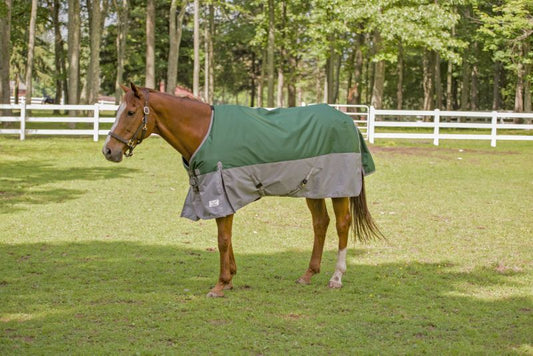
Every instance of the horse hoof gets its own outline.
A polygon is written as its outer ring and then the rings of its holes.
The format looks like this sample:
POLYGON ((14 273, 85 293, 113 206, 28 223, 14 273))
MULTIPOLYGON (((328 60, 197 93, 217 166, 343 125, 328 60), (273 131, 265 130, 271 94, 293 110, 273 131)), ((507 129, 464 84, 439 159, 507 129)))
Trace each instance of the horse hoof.
POLYGON ((342 283, 337 281, 330 280, 328 284, 328 287, 332 289, 337 289, 342 288, 342 283))
POLYGON ((210 291, 207 295, 208 298, 220 298, 224 297, 224 293, 222 292, 220 292, 210 291))
POLYGON ((297 285, 298 284, 305 285, 309 285, 310 283, 310 281, 308 281, 302 278, 300 278, 296 280, 297 285))

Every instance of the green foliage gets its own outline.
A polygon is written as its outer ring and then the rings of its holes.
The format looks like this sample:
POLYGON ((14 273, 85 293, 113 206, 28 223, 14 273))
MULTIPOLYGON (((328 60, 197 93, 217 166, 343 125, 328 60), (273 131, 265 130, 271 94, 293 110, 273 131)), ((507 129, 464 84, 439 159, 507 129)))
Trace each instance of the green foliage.
POLYGON ((525 0, 509 0, 500 5, 494 5, 490 8, 484 9, 480 7, 477 12, 482 22, 479 32, 484 36, 484 43, 485 49, 493 53, 494 60, 502 62, 510 69, 516 71, 519 64, 533 63, 533 54, 528 49, 533 43, 533 2, 525 0))
MULTIPOLYGON (((421 63, 425 53, 438 54, 441 61, 441 87, 445 87, 447 61, 452 62, 454 95, 458 97, 464 68, 477 66, 479 92, 479 108, 492 109, 494 63, 504 63, 499 92, 507 106, 512 101, 516 72, 521 65, 530 66, 533 62, 533 38, 532 2, 525 0, 505 0, 494 2, 475 0, 438 1, 432 0, 301 0, 287 1, 275 1, 275 67, 281 69, 285 77, 285 91, 289 85, 301 88, 303 101, 314 101, 322 96, 324 75, 328 66, 339 65, 339 102, 345 102, 348 90, 357 84, 363 96, 369 99, 373 81, 373 63, 381 60, 388 62, 383 101, 392 105, 396 99, 398 75, 395 65, 402 47, 404 63, 410 65, 403 70, 406 75, 402 90, 410 108, 419 108, 423 96, 421 63), (363 61, 358 84, 353 82, 355 66, 352 55, 359 49, 363 52, 363 61), (407 78, 415 74, 418 78, 407 78)), ((265 65, 268 22, 264 1, 236 1, 214 0, 202 3, 200 16, 201 40, 208 23, 207 4, 213 3, 215 31, 211 36, 214 42, 215 101, 220 102, 235 101, 239 94, 256 92, 261 75, 261 67, 265 65)), ((130 11, 124 73, 126 80, 142 84, 145 77, 145 53, 146 3, 141 0, 133 0, 129 2, 130 11)), ((35 87, 52 94, 55 79, 66 74, 54 73, 52 26, 47 5, 39 8, 35 87)), ((102 42, 101 63, 101 92, 108 95, 114 92, 117 62, 116 39, 117 15, 113 2, 109 2, 102 42)), ((26 35, 30 2, 14 0, 12 14, 14 19, 11 34, 11 77, 24 75, 27 42, 26 35)), ((168 34, 170 1, 156 2, 156 82, 166 79, 169 41, 168 34)), ((185 14, 179 61, 178 84, 191 88, 192 84, 193 50, 193 8, 190 3, 185 14)), ((82 1, 82 39, 81 78, 85 79, 89 55, 87 5, 82 1)), ((66 20, 66 0, 62 2, 61 22, 66 20)), ((66 23, 61 23, 62 35, 66 38, 66 23)), ((202 42, 200 57, 203 62, 205 48, 202 42)))

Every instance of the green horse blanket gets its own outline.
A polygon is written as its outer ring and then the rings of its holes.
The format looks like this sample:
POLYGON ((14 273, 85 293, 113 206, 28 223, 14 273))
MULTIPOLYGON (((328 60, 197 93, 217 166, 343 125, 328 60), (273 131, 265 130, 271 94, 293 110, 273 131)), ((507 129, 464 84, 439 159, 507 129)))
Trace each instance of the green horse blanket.
POLYGON ((230 105, 214 106, 210 129, 189 162, 183 161, 190 178, 190 188, 181 215, 192 220, 217 218, 232 214, 242 207, 264 196, 285 196, 315 198, 359 196, 363 177, 375 171, 374 163, 361 134, 349 116, 325 104, 311 106, 292 108, 282 108, 271 110, 230 105))

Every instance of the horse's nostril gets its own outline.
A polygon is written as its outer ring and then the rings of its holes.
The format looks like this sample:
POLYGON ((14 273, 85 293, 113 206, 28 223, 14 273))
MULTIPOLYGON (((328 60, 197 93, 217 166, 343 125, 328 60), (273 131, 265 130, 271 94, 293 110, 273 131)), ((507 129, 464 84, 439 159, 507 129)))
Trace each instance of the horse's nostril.
POLYGON ((111 156, 111 149, 105 146, 104 146, 102 150, 102 154, 103 153, 105 157, 107 157, 111 156))

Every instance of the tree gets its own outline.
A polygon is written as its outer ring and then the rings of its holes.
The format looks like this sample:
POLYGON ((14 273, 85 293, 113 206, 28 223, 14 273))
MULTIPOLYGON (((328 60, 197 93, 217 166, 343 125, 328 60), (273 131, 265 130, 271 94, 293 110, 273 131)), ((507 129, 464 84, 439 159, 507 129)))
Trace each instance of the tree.
POLYGON ((199 87, 200 65, 200 44, 199 13, 200 9, 199 4, 199 0, 194 0, 194 34, 193 32, 194 38, 194 58, 193 81, 193 95, 197 97, 199 96, 199 87))
POLYGON ((87 73, 87 102, 90 104, 97 102, 100 91, 100 59, 102 36, 104 21, 107 12, 108 0, 87 0, 87 4, 89 8, 89 21, 90 43, 90 48, 89 67, 87 73))
POLYGON ((37 0, 32 0, 30 20, 28 44, 28 53, 26 71, 26 96, 25 94, 26 103, 30 104, 32 95, 32 76, 34 60, 35 34, 36 23, 37 17, 37 10, 38 4, 37 0))
POLYGON ((483 24, 478 31, 485 36, 485 49, 493 53, 493 60, 501 63, 515 75, 515 82, 514 110, 521 113, 524 109, 524 90, 526 86, 526 73, 533 62, 533 54, 529 50, 533 37, 533 2, 526 0, 506 0, 500 5, 493 5, 492 8, 485 10, 480 7, 476 8, 483 24))
MULTIPOLYGON (((80 75, 80 49, 81 31, 80 4, 79 0, 68 0, 68 55, 67 53, 69 66, 68 67, 68 104, 79 104, 80 87, 80 83, 79 79, 80 75)), ((70 114, 74 115, 75 111, 70 114)))
POLYGON ((66 89, 65 63, 64 42, 61 33, 61 23, 59 18, 61 3, 59 0, 48 0, 48 7, 49 7, 52 20, 52 24, 54 32, 54 62, 55 72, 54 76, 55 82, 55 102, 60 103, 63 96, 63 89, 66 89))
POLYGON ((0 3, 0 103, 10 103, 10 49, 11 25, 11 0, 1 0, 0 3))
POLYGON ((213 38, 215 34, 214 9, 214 6, 211 2, 208 6, 208 23, 205 30, 206 54, 205 52, 206 60, 206 71, 205 69, 206 83, 205 82, 206 91, 205 100, 211 104, 214 100, 214 47, 213 38))
POLYGON ((115 83, 115 102, 118 103, 122 95, 122 91, 120 86, 123 82, 126 45, 127 36, 128 30, 128 21, 129 9, 128 0, 114 0, 114 6, 118 15, 117 32, 116 42, 117 54, 117 69, 115 83))
POLYGON ((147 0, 146 13, 146 69, 145 86, 149 88, 155 88, 155 20, 155 7, 154 0, 147 0))
POLYGON ((267 107, 274 107, 274 69, 275 35, 275 15, 274 0, 268 0, 268 5, 267 9, 268 13, 268 33, 267 56, 266 74, 267 76, 267 107))
POLYGON ((179 54, 183 29, 183 21, 188 1, 184 0, 180 1, 181 6, 179 12, 176 17, 178 0, 172 0, 171 3, 169 19, 169 53, 168 58, 167 79, 166 92, 173 94, 176 87, 178 70, 179 54))

